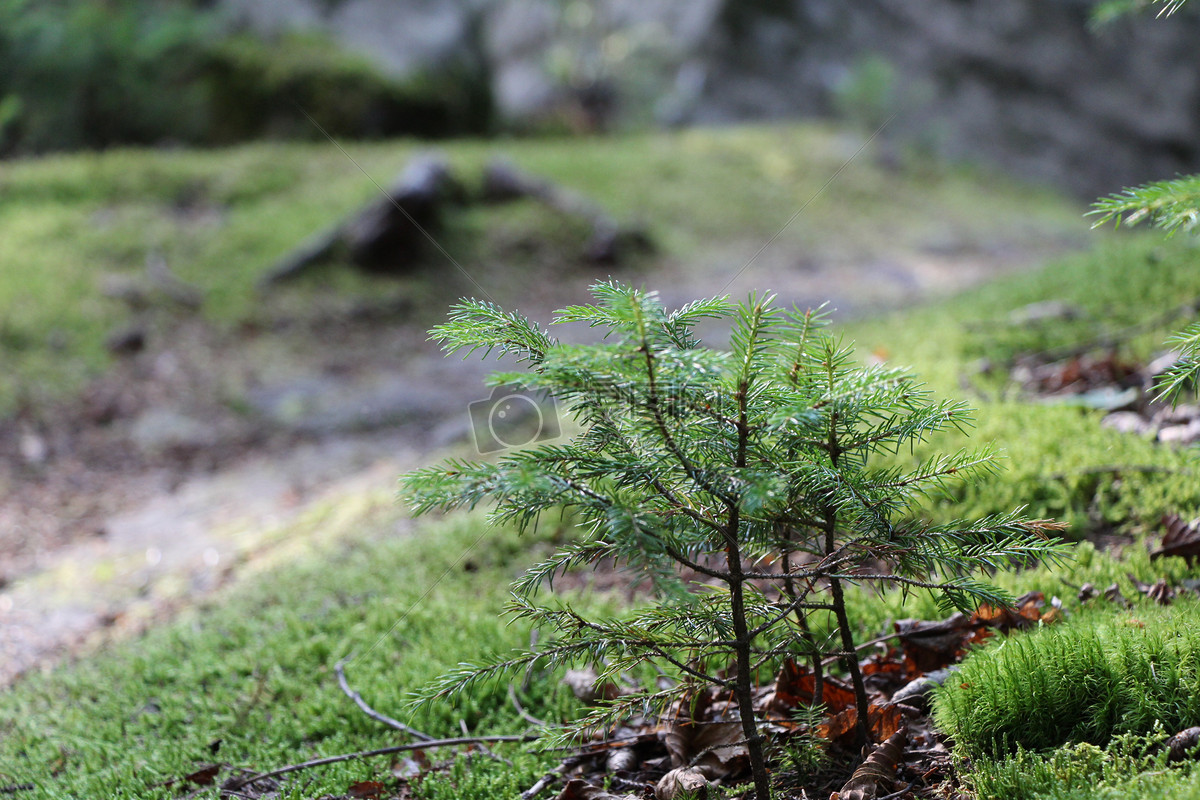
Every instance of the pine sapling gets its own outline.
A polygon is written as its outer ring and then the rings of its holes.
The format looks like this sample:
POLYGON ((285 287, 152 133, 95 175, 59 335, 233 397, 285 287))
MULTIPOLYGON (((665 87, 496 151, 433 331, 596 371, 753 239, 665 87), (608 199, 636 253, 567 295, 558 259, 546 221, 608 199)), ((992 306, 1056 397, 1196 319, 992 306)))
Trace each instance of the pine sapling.
POLYGON ((550 394, 572 413, 579 431, 572 440, 512 451, 490 464, 455 460, 407 474, 402 487, 418 513, 493 504, 492 520, 529 526, 545 511, 570 511, 580 522, 580 536, 515 582, 512 614, 554 631, 554 638, 538 649, 459 668, 417 698, 427 703, 538 662, 554 667, 590 662, 602 665, 604 681, 650 661, 680 678, 673 687, 619 697, 570 725, 568 733, 579 734, 650 706, 662 709, 706 684, 723 688, 735 699, 757 798, 770 797, 770 783, 754 698, 757 676, 788 658, 811 661, 820 686, 821 659, 837 656, 855 691, 858 739, 872 739, 868 698, 856 656, 855 629, 847 611, 846 592, 851 585, 872 584, 933 593, 948 606, 967 610, 983 602, 1002 605, 1011 599, 978 577, 982 572, 1059 556, 1060 548, 1047 535, 1056 525, 1011 514, 938 526, 908 517, 923 494, 994 467, 987 451, 936 456, 908 470, 876 464, 875 454, 910 447, 934 432, 968 423, 963 403, 932 400, 903 370, 861 365, 827 333, 821 312, 777 309, 767 297, 736 305, 723 298, 700 300, 669 312, 654 294, 609 282, 593 286, 595 303, 559 310, 554 323, 585 323, 605 332, 601 345, 560 343, 531 321, 480 301, 464 301, 431 335, 449 351, 495 350, 527 364, 528 370, 494 376, 493 382, 550 394), (608 559, 651 581, 658 601, 620 616, 596 618, 540 595, 541 589, 566 570, 608 559), (709 349, 698 342, 694 327, 704 318, 732 324, 729 351, 709 349), (814 632, 831 619, 837 639, 828 644, 814 632))

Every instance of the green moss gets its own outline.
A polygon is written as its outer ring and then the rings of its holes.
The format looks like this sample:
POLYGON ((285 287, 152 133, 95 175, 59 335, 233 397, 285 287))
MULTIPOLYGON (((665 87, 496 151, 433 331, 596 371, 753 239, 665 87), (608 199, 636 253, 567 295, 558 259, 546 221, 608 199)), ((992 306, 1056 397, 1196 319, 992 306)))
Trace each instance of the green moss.
POLYGON ((1193 800, 1200 797, 1200 773, 1190 762, 1167 767, 1166 752, 1154 747, 1163 741, 1165 734, 1159 733, 1144 737, 1123 735, 1104 748, 1089 744, 1068 745, 1048 753, 1021 750, 999 762, 979 761, 967 781, 979 800, 1158 800, 1165 797, 1193 800))
POLYGON ((1178 599, 1169 609, 1146 605, 1129 612, 1104 609, 1072 619, 1067 623, 1011 638, 972 654, 935 698, 935 718, 940 728, 953 738, 960 750, 974 756, 993 756, 1010 752, 1019 746, 1031 751, 1052 748, 1073 741, 1102 746, 1121 733, 1146 734, 1158 728, 1172 732, 1200 724, 1200 635, 1195 624, 1200 607, 1195 600, 1178 599))
MULTIPOLYGON (((11 412, 20 397, 31 403, 49 402, 76 391, 109 363, 102 344, 107 332, 128 320, 127 308, 99 292, 105 273, 138 274, 149 252, 161 253, 172 270, 207 293, 202 316, 219 326, 268 321, 285 306, 293 311, 334 291, 349 299, 395 293, 397 282, 331 269, 298 287, 264 296, 254 289, 256 280, 277 258, 378 195, 372 180, 385 186, 415 151, 411 142, 345 145, 347 155, 331 144, 250 145, 221 151, 177 152, 123 150, 11 162, 0 175, 0 336, 6 368, 0 378, 0 416, 11 412)), ((844 163, 861 141, 820 126, 778 126, 641 135, 598 140, 550 139, 504 142, 502 151, 521 167, 589 196, 621 219, 644 219, 663 248, 667 267, 687 272, 687 279, 720 287, 844 163)), ((948 227, 982 242, 992 238, 989 220, 1004 226, 1037 215, 1035 239, 1077 223, 1078 210, 1058 198, 997 180, 982 188, 977 174, 917 164, 898 172, 883 170, 863 157, 778 236, 777 251, 822 257, 850 253, 867 260, 900 248, 916 248, 948 227), (912 201, 899 206, 890 199, 899 195, 912 201)), ((504 305, 524 304, 530 280, 576 281, 581 289, 607 271, 577 265, 574 233, 530 203, 509 208, 473 209, 448 215, 445 246, 476 282, 445 270, 441 257, 405 285, 432 326, 457 296, 485 292, 504 305)), ((477 181, 484 164, 501 150, 495 142, 463 141, 445 146, 450 161, 469 184, 477 181)), ((178 321, 160 309, 155 321, 168 336, 178 321)))
POLYGON ((1200 489, 1192 448, 1156 444, 1151 439, 1100 428, 1102 411, 1020 397, 1016 387, 1005 383, 1007 369, 1002 366, 992 378, 976 374, 973 362, 985 352, 998 365, 1029 349, 1071 347, 1092 341, 1098 336, 1139 326, 1137 332, 1119 345, 1120 356, 1135 362, 1149 360, 1179 323, 1164 313, 1200 296, 1200 270, 1195 269, 1196 252, 1190 242, 1163 242, 1156 236, 1115 236, 1097 233, 1097 249, 1053 261, 1038 271, 1002 279, 952 299, 849 326, 861 350, 883 353, 888 360, 911 365, 938 393, 953 397, 974 396, 977 424, 969 437, 940 437, 928 446, 941 450, 993 440, 1006 454, 1005 470, 972 485, 929 500, 928 511, 936 519, 992 513, 1027 504, 1030 513, 1067 522, 1072 536, 1155 528, 1164 512, 1189 517, 1200 513, 1200 489), (1058 300, 1081 310, 1081 316, 1034 326, 1006 322, 1011 311, 1041 300, 1058 300))
MULTIPOLYGON (((30 675, 0 697, 0 771, 6 783, 33 782, 46 797, 176 797, 179 789, 160 785, 214 760, 262 770, 313 757, 395 744, 394 732, 362 715, 339 690, 331 668, 339 658, 350 657, 347 673, 354 686, 377 708, 437 737, 460 735, 460 720, 476 733, 521 732, 525 727, 500 686, 410 716, 406 711, 407 694, 463 660, 476 660, 484 650, 506 650, 528 641, 529 631, 500 617, 509 582, 532 555, 538 539, 518 541, 512 531, 492 530, 481 546, 478 518, 436 523, 407 536, 397 536, 397 512, 375 513, 353 520, 363 539, 321 550, 290 566, 267 572, 221 599, 221 605, 187 613, 177 622, 50 675, 30 675), (471 571, 465 571, 460 557, 470 551, 471 571), (220 740, 218 756, 210 746, 220 740)), ((460 768, 430 782, 423 797, 447 797, 453 786, 472 787, 464 796, 481 798, 509 793, 515 783, 531 784, 545 759, 508 748, 514 768, 460 768)), ((386 774, 386 762, 362 760, 304 773, 305 795, 344 794, 349 783, 386 774)), ((575 700, 551 679, 534 681, 522 699, 532 713, 555 720, 573 712, 575 700)))
POLYGON ((493 115, 490 89, 484 69, 466 61, 402 79, 386 76, 367 58, 347 52, 330 38, 312 34, 287 34, 268 39, 247 34, 229 34, 219 15, 185 0, 114 0, 101 6, 77 0, 0 0, 0 55, 7 67, 0 75, 0 153, 112 147, 166 142, 211 145, 267 136, 313 139, 323 136, 308 116, 335 135, 359 138, 404 135, 443 136, 487 132, 493 115))

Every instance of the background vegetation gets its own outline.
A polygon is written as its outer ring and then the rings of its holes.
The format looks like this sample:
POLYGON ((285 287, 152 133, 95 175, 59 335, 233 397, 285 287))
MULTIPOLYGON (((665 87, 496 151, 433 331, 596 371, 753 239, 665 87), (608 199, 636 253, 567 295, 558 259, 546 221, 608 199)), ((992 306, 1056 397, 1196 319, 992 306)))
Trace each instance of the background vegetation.
POLYGON ((315 34, 280 34, 272 40, 240 33, 214 12, 186 0, 118 0, 99 4, 74 0, 2 0, 0 8, 0 155, 135 145, 215 145, 262 137, 312 139, 323 137, 313 119, 333 135, 366 138, 401 135, 438 136, 485 132, 491 124, 490 94, 483 79, 467 65, 399 81, 386 76, 364 58, 345 53, 331 41, 315 34))

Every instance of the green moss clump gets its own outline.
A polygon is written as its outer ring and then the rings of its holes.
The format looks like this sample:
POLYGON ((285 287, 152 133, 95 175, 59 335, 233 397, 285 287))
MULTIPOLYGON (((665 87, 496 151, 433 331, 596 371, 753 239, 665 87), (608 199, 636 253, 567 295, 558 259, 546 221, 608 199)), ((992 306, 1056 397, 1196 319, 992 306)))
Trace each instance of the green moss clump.
POLYGON ((1128 612, 1095 612, 1063 625, 1006 640, 971 655, 935 698, 934 713, 938 726, 952 737, 961 751, 971 756, 996 756, 1013 752, 1018 748, 1041 751, 1075 741, 1102 746, 1121 733, 1146 734, 1158 728, 1174 732, 1200 723, 1200 632, 1195 623, 1200 607, 1195 600, 1179 600, 1169 608, 1147 607, 1128 612))
POLYGON ((211 47, 201 73, 208 88, 211 110, 210 143, 229 143, 265 136, 308 139, 324 138, 319 127, 335 137, 376 138, 390 134, 432 137, 486 133, 491 126, 492 102, 485 75, 465 63, 399 80, 386 77, 364 58, 347 53, 325 38, 313 35, 289 34, 270 42, 248 35, 233 36, 211 47))
POLYGON ((1200 799, 1200 772, 1192 762, 1167 766, 1166 751, 1160 747, 1167 733, 1158 732, 1147 736, 1120 736, 1104 749, 1087 743, 1066 746, 1049 753, 1035 753, 1020 748, 1014 755, 997 762, 984 760, 973 763, 973 769, 965 777, 978 800, 1160 800, 1165 797, 1186 800, 1200 799))

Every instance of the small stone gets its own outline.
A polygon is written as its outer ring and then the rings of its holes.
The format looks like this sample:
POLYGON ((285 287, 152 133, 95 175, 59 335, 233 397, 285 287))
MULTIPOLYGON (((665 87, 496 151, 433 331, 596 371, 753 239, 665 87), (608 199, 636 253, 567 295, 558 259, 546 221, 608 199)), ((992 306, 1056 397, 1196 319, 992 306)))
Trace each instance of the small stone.
POLYGON ((1179 351, 1169 351, 1155 357, 1150 363, 1145 366, 1143 372, 1150 377, 1158 376, 1164 373, 1172 367, 1181 359, 1182 355, 1179 351))
POLYGON ((1152 428, 1150 422, 1136 412, 1128 411, 1118 411, 1109 414, 1102 419, 1101 426, 1127 434, 1144 434, 1152 428))
POLYGON ((895 704, 900 703, 912 706, 922 711, 928 710, 928 697, 932 689, 943 684, 955 669, 949 668, 944 668, 926 674, 911 681, 892 695, 891 702, 895 704))
POLYGON ((1155 415, 1155 422, 1164 425, 1176 424, 1180 425, 1189 423, 1196 419, 1200 418, 1200 407, 1189 404, 1182 404, 1177 406, 1169 406, 1162 409, 1155 415))
POLYGON ((124 328, 118 329, 109 334, 105 342, 106 349, 115 355, 132 355, 144 350, 146 343, 146 330, 140 325, 134 325, 124 328))
POLYGON ((19 448, 23 461, 32 466, 39 466, 45 463, 49 455, 49 448, 44 437, 33 431, 25 431, 21 436, 19 442, 19 448))
POLYGON ((1008 322, 1015 326, 1054 321, 1068 321, 1081 318, 1085 316, 1084 312, 1078 307, 1059 300, 1047 300, 1029 304, 1010 312, 1008 322))
POLYGON ((621 695, 617 686, 610 682, 600 683, 599 677, 595 670, 589 668, 578 670, 568 670, 561 681, 568 686, 577 699, 586 704, 590 705, 603 700, 612 701, 621 695))
POLYGON ((1192 444, 1200 439, 1200 419, 1181 425, 1174 425, 1162 428, 1158 433, 1158 440, 1163 443, 1176 444, 1192 444))
POLYGON ((155 409, 143 413, 133 424, 130 432, 131 438, 143 452, 156 455, 174 450, 195 451, 214 445, 216 438, 211 426, 177 411, 168 409, 155 409))

